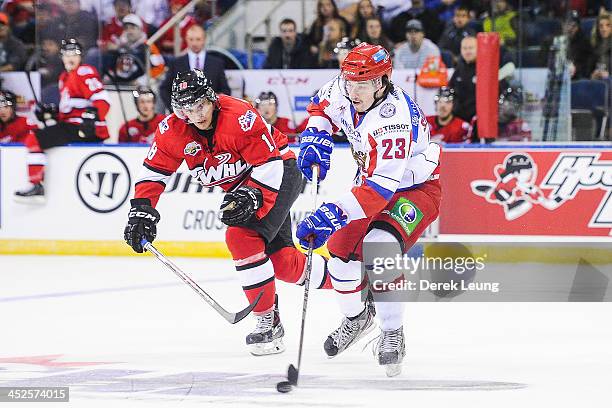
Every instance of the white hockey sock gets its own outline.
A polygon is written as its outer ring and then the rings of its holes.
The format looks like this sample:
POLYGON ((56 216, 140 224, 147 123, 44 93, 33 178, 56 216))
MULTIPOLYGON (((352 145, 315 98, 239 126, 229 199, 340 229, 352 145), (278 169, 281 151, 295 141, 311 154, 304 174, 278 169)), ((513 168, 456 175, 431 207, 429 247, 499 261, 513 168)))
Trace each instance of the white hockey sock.
POLYGON ((344 262, 338 258, 331 258, 328 262, 328 266, 332 284, 335 290, 340 310, 346 317, 354 317, 361 313, 364 309, 364 303, 361 299, 361 292, 358 288, 360 287, 362 281, 361 272, 361 262, 355 261, 344 262))
MULTIPOLYGON (((380 326, 383 331, 395 330, 403 325, 404 302, 383 302, 377 301, 375 304, 377 315, 380 322, 380 326)), ((364 239, 364 245, 375 243, 381 243, 396 244, 397 248, 392 251, 398 254, 402 255, 401 246, 397 239, 390 233, 384 230, 375 228, 368 233, 364 239)), ((392 280, 400 276, 394 276, 389 278, 392 280)))

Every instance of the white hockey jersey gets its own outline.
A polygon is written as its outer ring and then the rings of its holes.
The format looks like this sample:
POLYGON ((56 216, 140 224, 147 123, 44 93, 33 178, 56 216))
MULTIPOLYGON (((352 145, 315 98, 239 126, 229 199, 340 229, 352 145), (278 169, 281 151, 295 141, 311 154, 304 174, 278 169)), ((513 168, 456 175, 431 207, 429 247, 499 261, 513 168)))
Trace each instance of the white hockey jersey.
POLYGON ((344 96, 340 87, 340 77, 338 76, 324 86, 312 99, 308 109, 310 116, 307 127, 312 127, 332 133, 342 128, 350 143, 352 153, 359 169, 354 188, 335 202, 349 217, 349 221, 373 216, 381 212, 395 193, 415 188, 422 183, 439 178, 439 161, 441 150, 439 145, 430 141, 429 125, 421 109, 400 87, 394 85, 385 100, 364 115, 358 115, 349 99, 344 96))

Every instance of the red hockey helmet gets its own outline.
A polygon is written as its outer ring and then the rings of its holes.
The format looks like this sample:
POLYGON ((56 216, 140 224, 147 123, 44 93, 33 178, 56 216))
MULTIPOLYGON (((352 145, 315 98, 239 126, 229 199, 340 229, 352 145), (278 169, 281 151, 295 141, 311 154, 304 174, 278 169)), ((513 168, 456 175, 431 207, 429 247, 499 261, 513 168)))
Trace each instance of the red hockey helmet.
POLYGON ((377 45, 372 45, 364 42, 358 45, 349 52, 341 67, 341 73, 345 80, 352 81, 363 81, 375 79, 386 75, 390 79, 392 71, 392 61, 389 53, 384 47, 377 45))

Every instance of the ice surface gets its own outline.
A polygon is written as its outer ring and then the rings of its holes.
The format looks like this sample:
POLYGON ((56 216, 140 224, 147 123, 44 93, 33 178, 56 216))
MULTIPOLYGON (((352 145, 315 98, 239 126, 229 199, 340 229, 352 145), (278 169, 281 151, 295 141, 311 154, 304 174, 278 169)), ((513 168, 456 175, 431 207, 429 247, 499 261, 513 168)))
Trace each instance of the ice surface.
MULTIPOLYGON (((321 346, 327 335, 341 320, 332 291, 311 291, 300 388, 288 394, 276 393, 275 383, 282 380, 289 363, 296 363, 303 288, 277 283, 287 351, 277 356, 251 357, 244 344, 244 337, 255 325, 251 317, 233 326, 222 319, 210 307, 151 256, 122 258, 15 256, 0 256, 0 386, 70 386, 71 407, 210 406, 305 407, 440 406, 467 407, 566 406, 607 401, 612 370, 612 304, 604 303, 409 303, 405 319, 407 350, 402 376, 389 380, 375 363, 369 347, 363 352, 364 340, 334 360, 327 359, 321 346)), ((174 259, 228 310, 238 310, 247 304, 229 260, 174 259)))

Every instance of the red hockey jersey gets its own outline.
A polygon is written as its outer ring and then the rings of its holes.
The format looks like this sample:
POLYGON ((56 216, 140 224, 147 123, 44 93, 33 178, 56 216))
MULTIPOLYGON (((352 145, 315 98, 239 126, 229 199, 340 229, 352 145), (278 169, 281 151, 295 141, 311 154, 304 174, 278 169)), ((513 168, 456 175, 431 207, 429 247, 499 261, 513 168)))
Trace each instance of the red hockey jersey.
POLYGON ((166 116, 162 114, 156 114, 150 121, 142 121, 137 118, 131 120, 123 124, 119 131, 118 143, 141 143, 152 144, 155 133, 159 124, 166 116))
POLYGON ((0 143, 24 143, 27 136, 38 128, 36 124, 25 117, 21 116, 15 116, 12 120, 6 123, 0 122, 0 143))
POLYGON ((110 107, 110 100, 108 92, 104 88, 102 82, 96 68, 89 65, 83 64, 69 73, 65 71, 60 75, 59 82, 60 97, 59 110, 59 120, 75 124, 82 123, 81 114, 88 108, 95 107, 97 109, 99 121, 96 122, 96 128, 95 132, 96 136, 102 139, 107 139, 109 136, 105 119, 110 107))
POLYGON ((430 126, 431 141, 450 143, 463 143, 467 141, 470 129, 470 124, 455 116, 450 123, 444 126, 440 125, 437 120, 437 116, 428 116, 427 120, 430 126))
POLYGON ((286 135, 267 124, 255 109, 248 102, 225 95, 219 95, 220 108, 217 113, 214 135, 208 135, 213 131, 200 131, 172 113, 160 122, 152 145, 143 164, 144 168, 137 179, 135 187, 135 198, 149 198, 155 207, 170 177, 178 168, 185 161, 193 177, 205 187, 220 186, 225 192, 242 185, 248 185, 261 189, 264 199, 263 206, 255 213, 258 218, 265 216, 273 206, 281 184, 283 175, 283 160, 296 157, 288 148, 286 135))

